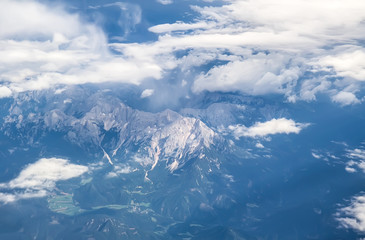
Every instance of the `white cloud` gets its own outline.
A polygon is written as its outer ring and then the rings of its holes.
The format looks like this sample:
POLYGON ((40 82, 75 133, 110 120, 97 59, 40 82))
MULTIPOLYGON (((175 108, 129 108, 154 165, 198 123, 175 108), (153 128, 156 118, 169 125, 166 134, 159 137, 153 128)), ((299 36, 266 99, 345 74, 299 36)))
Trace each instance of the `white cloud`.
POLYGON ((47 195, 47 191, 43 190, 39 190, 35 191, 31 190, 32 191, 18 192, 13 194, 9 193, 1 193, 0 191, 0 202, 7 203, 9 203, 17 201, 22 199, 37 198, 45 197, 47 195))
POLYGON ((174 2, 171 0, 158 0, 156 1, 164 5, 172 4, 174 2))
POLYGON ((15 201, 19 199, 37 197, 42 197, 46 195, 47 191, 51 191, 55 186, 58 181, 66 180, 80 176, 88 171, 88 167, 69 163, 68 160, 56 158, 42 158, 36 162, 25 167, 16 178, 6 183, 0 184, 0 189, 15 190, 21 190, 21 192, 11 193, 0 193, 0 201, 7 202, 15 201))
POLYGON ((346 165, 345 170, 351 173, 353 172, 357 172, 357 170, 360 170, 365 173, 365 150, 360 148, 356 148, 354 149, 346 149, 346 153, 347 152, 345 156, 351 160, 346 163, 346 165))
POLYGON ((360 103, 360 101, 353 93, 349 92, 342 91, 336 94, 337 95, 332 96, 332 101, 338 103, 343 106, 345 106, 360 103))
POLYGON ((154 93, 154 89, 145 89, 141 94, 141 98, 146 98, 153 95, 154 93))
POLYGON ((242 125, 229 126, 229 128, 233 133, 236 138, 245 137, 264 137, 268 135, 279 134, 287 134, 294 133, 298 134, 302 129, 309 125, 307 124, 297 123, 290 119, 281 118, 277 119, 273 119, 266 122, 257 122, 252 126, 248 128, 242 125))
POLYGON ((1 86, 0 89, 0 98, 8 97, 12 95, 12 91, 7 87, 5 86, 1 86))
POLYGON ((326 56, 319 60, 318 65, 325 67, 332 67, 336 71, 337 75, 344 77, 349 77, 356 80, 361 81, 365 81, 365 49, 361 49, 351 50, 350 48, 350 52, 341 52, 335 55, 326 56))
POLYGON ((295 83, 300 73, 299 67, 295 67, 284 69, 283 70, 282 65, 289 65, 290 60, 283 56, 270 56, 270 59, 264 54, 259 54, 247 60, 239 61, 234 61, 222 66, 214 67, 207 73, 198 77, 195 81, 193 87, 193 91, 198 92, 205 90, 214 91, 234 91, 239 89, 243 92, 254 95, 270 93, 285 93, 287 90, 285 86, 289 87, 295 83))
POLYGON ((79 165, 71 164, 68 160, 56 158, 43 158, 32 164, 31 164, 21 171, 18 177, 10 181, 7 185, 9 188, 38 189, 49 188, 53 188, 56 182, 61 180, 65 180, 79 176, 88 171, 87 167, 79 165))
POLYGON ((330 89, 332 85, 332 83, 331 82, 325 79, 309 79, 311 80, 306 80, 302 82, 301 88, 299 94, 299 98, 306 101, 311 101, 316 100, 316 97, 317 93, 327 92, 329 88, 330 89))
POLYGON ((77 15, 66 14, 61 8, 49 8, 42 4, 35 1, 4 0, 3 0, 0 3, 0 38, 4 39, 16 37, 17 38, 26 38, 33 37, 37 39, 46 38, 51 38, 56 33, 62 33, 70 37, 77 37, 82 32, 87 33, 87 29, 81 25, 77 15))
MULTIPOLYGON (((357 196, 353 197, 350 204, 346 207, 340 209, 337 214, 337 219, 343 227, 347 228, 351 228, 361 232, 365 232, 365 196, 363 192, 357 196)), ((357 172, 359 170, 365 173, 365 151, 362 146, 361 148, 350 149, 346 149, 346 158, 352 159, 346 163, 345 170, 350 173, 357 172)))
POLYGON ((351 228, 361 232, 365 232, 365 196, 358 196, 353 198, 350 205, 341 209, 340 210, 337 215, 339 215, 337 219, 343 227, 347 228, 351 228))
POLYGON ((347 166, 346 165, 345 169, 347 172, 352 173, 353 173, 358 171, 354 168, 347 166))
MULTIPOLYGON (((297 99, 315 100, 318 93, 331 93, 331 89, 337 89, 326 77, 306 80, 296 94, 298 79, 302 79, 307 70, 322 75, 339 78, 345 76, 358 80, 363 78, 364 66, 363 55, 364 51, 356 40, 365 38, 365 3, 355 0, 345 1, 333 0, 280 0, 273 3, 268 0, 249 0, 245 1, 228 0, 225 5, 217 7, 193 7, 201 16, 194 22, 178 22, 170 24, 163 24, 151 27, 150 31, 163 34, 156 43, 146 46, 151 49, 146 54, 166 54, 183 49, 189 49, 188 57, 196 55, 199 51, 201 59, 205 59, 199 63, 204 64, 208 61, 221 60, 213 54, 219 49, 228 50, 231 56, 236 56, 236 60, 228 60, 227 64, 212 67, 209 71, 196 77, 193 86, 193 91, 198 92, 206 90, 211 91, 230 91, 239 90, 250 94, 281 93, 285 94, 291 102, 297 99), (243 49, 253 49, 266 53, 259 57, 255 51, 248 52, 243 49), (333 51, 327 48, 332 46, 336 46, 333 51), (183 35, 180 31, 186 31, 183 35), (282 58, 281 62, 278 57, 282 58)), ((171 66, 179 66, 185 62, 170 57, 171 62, 176 62, 171 66)), ((343 84, 352 84, 346 80, 343 84)))
POLYGON ((123 167, 117 167, 115 168, 116 172, 116 173, 121 174, 127 174, 133 172, 131 171, 135 171, 129 166, 125 166, 123 167))
POLYGON ((363 149, 356 148, 352 150, 348 149, 347 152, 346 156, 349 158, 353 159, 357 159, 364 160, 365 162, 365 150, 363 149))
MULTIPOLYGON (((365 39, 365 2, 356 0, 278 0, 273 3, 269 0, 226 0, 222 6, 191 7, 198 15, 190 22, 165 23, 149 28, 151 32, 160 34, 157 41, 142 43, 119 43, 109 44, 103 32, 96 25, 84 23, 78 15, 69 13, 59 7, 49 7, 34 0, 25 1, 17 0, 2 0, 0 5, 0 76, 3 86, 8 88, 13 92, 49 88, 55 85, 112 82, 140 84, 147 79, 164 79, 168 72, 176 68, 182 69, 181 78, 189 82, 193 92, 212 91, 239 91, 250 94, 257 95, 272 93, 283 94, 292 102, 301 99, 310 101, 315 100, 318 93, 325 93, 333 96, 334 92, 344 91, 353 94, 357 93, 355 88, 346 88, 356 81, 362 88, 365 74, 365 51, 357 39, 365 39), (203 72, 193 71, 212 62, 203 72), (308 71, 320 76, 306 79, 308 71), (341 84, 333 84, 329 77, 337 79, 341 84), (115 50, 121 54, 112 53, 109 48, 115 50)), ((119 7, 122 13, 118 23, 125 31, 124 39, 137 24, 142 22, 142 13, 139 5, 123 3, 113 3, 93 8, 110 7, 119 7)), ((358 99, 348 94, 346 98, 333 97, 334 102, 342 104, 355 103, 358 99)), ((163 4, 171 4, 173 0, 157 0, 163 4)))
MULTIPOLYGON (((340 0, 296 0, 292 1, 288 0, 279 0, 273 3, 269 0, 249 0, 245 1, 235 0, 231 0, 228 4, 221 7, 211 7, 197 8, 198 11, 208 18, 215 20, 218 24, 239 23, 238 27, 246 28, 247 31, 266 32, 274 31, 277 35, 290 34, 295 41, 304 36, 308 39, 308 43, 315 42, 321 44, 325 41, 332 41, 337 40, 339 41, 351 39, 365 35, 361 30, 362 22, 365 18, 364 11, 365 7, 365 3, 355 0, 351 0, 344 2, 340 0)), ((265 41, 270 43, 270 38, 265 41)))
POLYGON ((317 159, 321 159, 323 156, 314 152, 311 153, 313 157, 317 159))
POLYGON ((262 148, 260 149, 264 148, 263 144, 262 144, 258 142, 258 144, 257 142, 255 146, 258 148, 262 148))
POLYGON ((203 22, 194 23, 190 24, 181 22, 175 22, 177 23, 169 24, 162 24, 151 27, 148 30, 155 33, 163 33, 175 31, 183 31, 197 29, 202 28, 206 28, 208 27, 207 23, 203 22))
POLYGON ((145 156, 142 156, 136 155, 133 157, 133 161, 137 162, 140 165, 144 167, 149 166, 147 165, 152 165, 154 164, 154 160, 145 156))
MULTIPOLYGON (((50 7, 34 1, 5 0, 0 2, 0 56, 0 77, 4 86, 15 92, 44 89, 63 84, 73 84, 115 82, 135 84, 140 84, 145 78, 160 78, 162 73, 161 67, 153 61, 139 61, 135 59, 128 59, 120 55, 111 54, 108 49, 108 43, 102 30, 94 25, 82 22, 78 15, 68 13, 59 7, 50 7)), ((136 25, 140 19, 137 13, 131 16, 136 25)))
POLYGON ((109 172, 106 176, 108 178, 112 178, 116 177, 120 175, 127 174, 137 171, 139 169, 131 169, 133 168, 125 164, 121 164, 123 165, 118 165, 114 166, 114 167, 113 171, 109 172))

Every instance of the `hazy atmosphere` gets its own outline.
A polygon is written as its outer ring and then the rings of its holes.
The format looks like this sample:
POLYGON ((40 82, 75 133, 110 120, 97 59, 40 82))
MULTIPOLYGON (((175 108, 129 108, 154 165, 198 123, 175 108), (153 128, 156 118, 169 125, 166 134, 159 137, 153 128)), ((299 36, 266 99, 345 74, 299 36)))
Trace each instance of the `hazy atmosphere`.
POLYGON ((0 0, 0 239, 304 239, 365 239, 365 2, 357 0, 223 0, 125 0, 0 0))

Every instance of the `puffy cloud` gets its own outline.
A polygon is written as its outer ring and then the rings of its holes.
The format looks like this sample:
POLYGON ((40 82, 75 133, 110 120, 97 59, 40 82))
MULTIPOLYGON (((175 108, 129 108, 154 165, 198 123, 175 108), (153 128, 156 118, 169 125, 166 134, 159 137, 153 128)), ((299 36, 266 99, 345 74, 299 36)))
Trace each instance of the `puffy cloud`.
POLYGON ((234 61, 222 66, 213 67, 209 72, 197 78, 193 86, 193 91, 198 92, 205 90, 214 91, 234 91, 239 89, 243 92, 255 95, 270 93, 285 93, 289 87, 295 83, 301 70, 295 66, 291 68, 283 69, 282 65, 289 64, 290 59, 287 59, 283 56, 272 56, 268 58, 265 54, 259 54, 249 59, 240 61, 234 61))
POLYGON ((351 228, 361 232, 365 232, 365 196, 357 196, 352 199, 352 200, 350 205, 341 209, 340 210, 337 214, 338 216, 337 220, 338 220, 343 227, 347 228, 351 228))
POLYGON ((7 87, 5 86, 1 86, 0 89, 0 98, 8 97, 12 95, 12 91, 7 87))
POLYGON ((310 101, 314 100, 316 99, 316 95, 317 93, 326 92, 331 88, 332 84, 331 82, 325 79, 309 79, 311 80, 306 80, 302 82, 301 87, 299 94, 299 98, 303 100, 310 101))
MULTIPOLYGON (((49 88, 56 85, 110 82, 116 82, 134 84, 140 84, 145 78, 161 78, 162 68, 153 61, 134 61, 137 59, 127 59, 121 55, 113 54, 108 50, 108 43, 102 30, 94 25, 85 23, 75 14, 68 13, 59 7, 49 7, 35 1, 5 0, 0 2, 0 21, 2 26, 0 32, 0 64, 0 78, 4 86, 16 92, 49 88)), ((138 13, 131 16, 134 24, 138 23, 138 13)))
POLYGON ((154 89, 145 89, 141 94, 141 98, 146 98, 153 95, 154 93, 154 89))
POLYGON ((87 28, 83 27, 77 15, 68 14, 59 8, 49 8, 42 4, 35 1, 2 0, 0 4, 0 38, 3 39, 15 38, 19 39, 30 38, 34 38, 40 40, 43 38, 52 38, 54 33, 62 33, 69 37, 76 37, 80 36, 80 33, 87 33, 87 28))
MULTIPOLYGON (((316 43, 321 45, 325 42, 340 41, 344 41, 365 35, 361 30, 364 25, 363 21, 365 17, 363 10, 365 9, 365 4, 356 0, 350 0, 346 2, 339 0, 322 0, 318 1, 314 0, 279 0, 274 3, 268 0, 249 0, 245 1, 235 0, 230 0, 228 4, 221 7, 213 7, 195 8, 207 19, 213 19, 219 26, 238 23, 238 31, 266 33, 264 32, 274 32, 278 35, 287 36, 291 36, 293 41, 298 41, 301 39, 307 39, 307 44, 316 43)), ((272 39, 265 39, 261 40, 269 43, 272 39)))
POLYGON ((359 81, 365 81, 365 49, 357 49, 349 52, 341 52, 335 55, 326 56, 319 60, 318 64, 324 67, 332 67, 336 71, 337 75, 344 77, 349 77, 359 81))
POLYGON ((79 176, 86 172, 88 168, 84 166, 72 164, 65 159, 53 158, 43 158, 30 165, 21 171, 18 177, 10 181, 7 185, 9 188, 38 189, 49 188, 53 188, 56 182, 61 180, 65 180, 79 176))
POLYGON ((354 168, 349 166, 346 166, 345 169, 347 172, 352 173, 356 172, 358 171, 354 168))
POLYGON ((345 106, 360 103, 360 101, 353 93, 344 91, 342 91, 336 94, 337 95, 332 96, 332 101, 338 103, 343 106, 345 106))
POLYGON ((45 196, 47 192, 53 189, 58 181, 71 179, 80 176, 88 171, 88 167, 69 163, 68 160, 56 158, 42 158, 36 162, 25 167, 16 178, 6 183, 0 184, 0 189, 13 190, 21 190, 21 192, 13 193, 0 193, 0 201, 7 202, 15 201, 20 199, 45 196))
POLYGON ((291 119, 281 118, 277 119, 273 119, 266 122, 258 122, 254 124, 254 125, 250 127, 246 127, 242 125, 229 126, 229 128, 233 133, 236 138, 245 137, 264 137, 268 135, 279 134, 287 134, 294 133, 298 134, 302 129, 309 125, 307 124, 297 123, 291 119))
POLYGON ((258 148, 266 148, 262 145, 264 144, 261 144, 260 142, 256 143, 255 147, 256 146, 258 148))

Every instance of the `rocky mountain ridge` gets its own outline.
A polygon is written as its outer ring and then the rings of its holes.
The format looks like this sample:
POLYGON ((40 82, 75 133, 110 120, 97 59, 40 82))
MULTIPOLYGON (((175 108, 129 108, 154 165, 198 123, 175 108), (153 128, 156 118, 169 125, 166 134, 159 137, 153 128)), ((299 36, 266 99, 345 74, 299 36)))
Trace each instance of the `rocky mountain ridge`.
POLYGON ((166 168, 171 172, 177 170, 192 158, 204 156, 204 151, 208 150, 215 144, 222 144, 223 140, 218 134, 199 119, 192 116, 187 117, 171 110, 164 110, 163 112, 153 113, 133 109, 114 96, 107 95, 103 92, 98 92, 93 94, 81 93, 82 98, 88 95, 81 108, 79 97, 72 93, 64 92, 53 96, 42 93, 25 93, 15 98, 3 120, 2 130, 7 137, 17 140, 27 146, 35 146, 40 144, 45 136, 52 134, 58 134, 66 141, 96 155, 104 155, 110 164, 121 159, 131 151, 146 155, 152 160, 150 170, 154 169, 159 161, 165 161, 166 168))

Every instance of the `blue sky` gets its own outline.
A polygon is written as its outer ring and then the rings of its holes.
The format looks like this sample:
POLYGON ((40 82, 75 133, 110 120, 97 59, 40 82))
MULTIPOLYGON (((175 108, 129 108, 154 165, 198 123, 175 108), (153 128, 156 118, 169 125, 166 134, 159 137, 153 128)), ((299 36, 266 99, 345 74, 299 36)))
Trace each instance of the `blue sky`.
POLYGON ((172 86, 179 97, 186 97, 206 91, 240 92, 251 95, 279 94, 286 102, 315 101, 318 95, 326 95, 332 102, 341 106, 360 104, 364 99, 363 88, 365 77, 365 50, 363 46, 365 19, 365 2, 354 0, 345 1, 315 0, 279 0, 274 3, 268 0, 226 1, 126 1, 122 2, 108 1, 35 1, 5 0, 0 2, 0 49, 2 58, 0 96, 5 97, 24 91, 52 88, 56 89, 69 84, 98 83, 111 82, 135 85, 146 91, 141 97, 150 97, 162 91, 164 85, 172 86))

